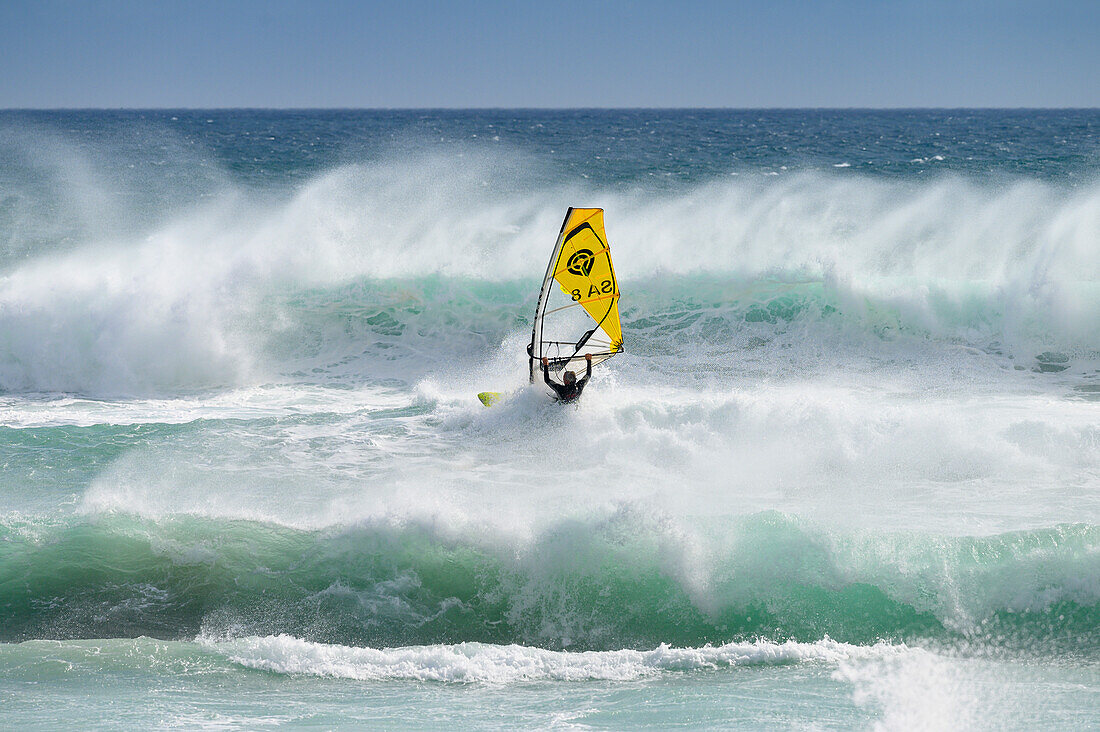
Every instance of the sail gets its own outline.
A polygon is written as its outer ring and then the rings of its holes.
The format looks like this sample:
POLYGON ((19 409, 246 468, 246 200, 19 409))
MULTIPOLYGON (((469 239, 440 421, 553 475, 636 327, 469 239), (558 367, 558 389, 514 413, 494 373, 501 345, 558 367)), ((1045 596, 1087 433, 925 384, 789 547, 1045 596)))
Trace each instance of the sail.
POLYGON ((541 358, 548 357, 551 373, 571 370, 581 376, 586 369, 585 354, 593 354, 592 363, 596 364, 622 351, 623 343, 618 304, 620 294, 613 267, 603 221, 603 210, 598 208, 569 208, 545 275, 535 315, 531 344, 529 348, 531 381, 541 381, 541 358))

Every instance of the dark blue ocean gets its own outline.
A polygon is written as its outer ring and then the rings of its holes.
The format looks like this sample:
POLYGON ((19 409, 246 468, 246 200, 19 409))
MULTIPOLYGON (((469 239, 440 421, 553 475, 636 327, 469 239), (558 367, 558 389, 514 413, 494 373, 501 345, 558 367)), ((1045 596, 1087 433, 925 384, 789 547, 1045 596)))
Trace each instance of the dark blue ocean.
POLYGON ((410 727, 515 728, 1084 729, 1100 725, 1100 110, 222 110, 0 111, 0 727, 410 727), (525 348, 546 263, 568 206, 602 207, 619 285, 625 352, 598 366, 580 402, 562 407, 528 384, 525 348), (489 410, 475 396, 487 389, 507 396, 489 410))

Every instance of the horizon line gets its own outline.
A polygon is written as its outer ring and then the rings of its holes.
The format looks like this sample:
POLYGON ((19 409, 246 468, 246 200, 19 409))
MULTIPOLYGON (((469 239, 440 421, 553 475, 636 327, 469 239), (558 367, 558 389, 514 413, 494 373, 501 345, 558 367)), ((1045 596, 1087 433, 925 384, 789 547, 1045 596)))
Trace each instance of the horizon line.
POLYGON ((219 106, 141 107, 58 106, 54 107, 0 107, 0 112, 213 112, 240 111, 297 112, 476 112, 511 111, 573 112, 594 111, 800 111, 807 112, 862 111, 1100 111, 1100 106, 1064 106, 1060 107, 1042 106, 888 106, 880 107, 858 106, 807 106, 750 106, 742 107, 720 106, 639 106, 609 107, 591 106, 569 107, 536 106, 436 107, 415 107, 289 106, 285 107, 263 106, 219 106))

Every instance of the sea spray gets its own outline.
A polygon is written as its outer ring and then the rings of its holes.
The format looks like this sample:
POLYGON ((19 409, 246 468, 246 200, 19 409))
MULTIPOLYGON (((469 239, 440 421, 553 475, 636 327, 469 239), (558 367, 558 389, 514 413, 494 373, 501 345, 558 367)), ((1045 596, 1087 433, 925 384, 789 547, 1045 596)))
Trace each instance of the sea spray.
MULTIPOLYGON (((1090 252, 1099 235, 1100 187, 1065 191, 1052 184, 1022 182, 991 186, 951 177, 916 183, 803 174, 767 181, 724 180, 677 191, 557 190, 517 193, 498 182, 487 189, 476 183, 493 178, 495 158, 420 157, 402 161, 348 166, 321 175, 276 200, 225 189, 133 237, 97 236, 58 251, 51 247, 5 263, 0 281, 0 389, 114 395, 163 393, 255 383, 333 365, 324 355, 353 359, 378 338, 397 348, 387 359, 449 353, 457 346, 484 355, 527 319, 538 253, 547 248, 563 198, 591 200, 605 207, 624 283, 624 324, 634 332, 660 321, 664 337, 646 351, 675 349, 688 325, 714 347, 737 348, 750 332, 800 327, 799 339, 830 339, 839 326, 883 338, 929 339, 972 346, 1033 368, 1041 361, 1067 368, 1096 361, 1097 260, 1090 252), (440 339, 465 331, 482 337, 465 345, 440 339), (411 330, 417 338, 390 340, 411 330)), ((370 373, 369 359, 355 370, 370 373)))

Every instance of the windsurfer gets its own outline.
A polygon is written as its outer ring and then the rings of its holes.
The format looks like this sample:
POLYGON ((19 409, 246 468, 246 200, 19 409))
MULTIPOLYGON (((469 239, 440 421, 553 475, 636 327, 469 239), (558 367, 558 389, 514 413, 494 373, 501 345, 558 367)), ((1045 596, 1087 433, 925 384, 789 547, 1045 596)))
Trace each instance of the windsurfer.
POLYGON ((574 371, 565 371, 562 377, 563 383, 559 384, 551 379, 548 368, 549 360, 545 357, 541 359, 545 383, 556 393, 558 400, 564 403, 575 401, 580 395, 591 376, 592 370, 592 354, 584 354, 587 363, 585 377, 578 380, 574 371))

